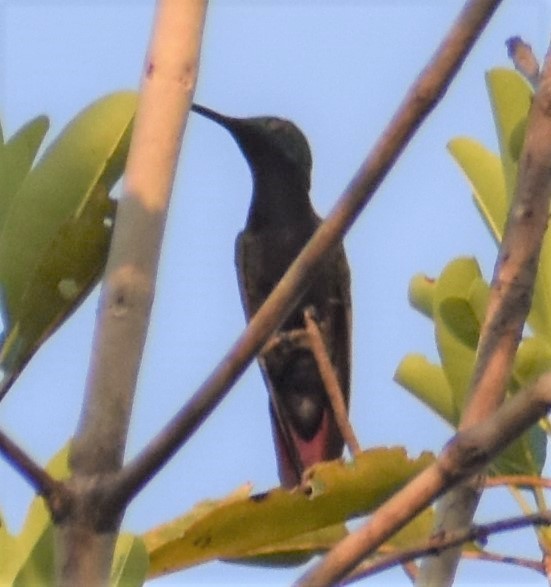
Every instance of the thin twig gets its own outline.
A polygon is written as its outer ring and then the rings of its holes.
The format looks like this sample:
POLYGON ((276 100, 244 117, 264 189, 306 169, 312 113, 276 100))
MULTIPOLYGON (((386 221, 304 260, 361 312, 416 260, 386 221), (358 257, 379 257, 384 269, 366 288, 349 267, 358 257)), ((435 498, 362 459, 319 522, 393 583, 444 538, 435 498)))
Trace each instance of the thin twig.
POLYGON ((480 551, 475 551, 465 550, 462 555, 463 558, 473 560, 487 562, 494 562, 502 564, 507 564, 532 570, 545 576, 544 566, 541 561, 492 552, 486 550, 480 551))
POLYGON ((508 39, 506 42, 509 57, 511 58, 516 69, 520 73, 529 81, 533 88, 537 88, 540 72, 539 64, 537 59, 533 53, 531 46, 523 41, 520 37, 516 36, 508 39))
POLYGON ((501 0, 470 0, 445 42, 445 49, 439 52, 410 92, 374 148, 332 210, 253 318, 245 330, 207 379, 173 418, 137 457, 122 469, 113 488, 113 500, 126 502, 142 488, 152 476, 162 467, 205 420, 225 396, 275 330, 279 327, 298 302, 302 293, 311 282, 318 268, 332 248, 337 246, 371 198, 421 124, 443 96, 477 38, 501 0))
MULTIPOLYGON (((426 556, 436 556, 450 548, 463 545, 469 542, 476 542, 485 543, 490 535, 524 528, 530 526, 551 526, 551 512, 547 511, 524 516, 518 516, 482 525, 473 525, 469 529, 450 533, 441 533, 430 538, 418 546, 401 550, 392 554, 384 555, 372 562, 363 563, 351 573, 339 585, 347 585, 398 565, 426 556)), ((534 561, 501 555, 488 553, 485 558, 484 551, 473 553, 473 558, 516 564, 529 568, 543 574, 543 565, 534 561)), ((464 554, 469 554, 467 550, 464 554)))
POLYGON ((348 411, 344 400, 344 396, 329 356, 320 330, 311 308, 307 308, 304 312, 304 316, 306 329, 309 339, 311 351, 316 361, 320 374, 323 383, 330 402, 337 426, 346 445, 352 456, 356 456, 361 452, 361 448, 348 417, 348 411))
POLYGON ((0 452, 9 463, 19 472, 38 494, 48 499, 48 497, 59 492, 61 483, 55 479, 43 468, 30 457, 26 452, 7 436, 4 432, 0 430, 0 452))
POLYGON ((487 477, 484 482, 485 488, 491 488, 505 486, 514 486, 531 489, 537 487, 542 487, 547 489, 551 489, 551 479, 530 475, 501 475, 493 477, 487 477))

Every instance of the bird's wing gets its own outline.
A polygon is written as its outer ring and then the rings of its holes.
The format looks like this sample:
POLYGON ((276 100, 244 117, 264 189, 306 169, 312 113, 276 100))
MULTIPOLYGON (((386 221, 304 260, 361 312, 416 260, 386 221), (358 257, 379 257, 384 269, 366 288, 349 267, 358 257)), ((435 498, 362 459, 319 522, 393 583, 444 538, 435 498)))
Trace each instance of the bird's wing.
POLYGON ((260 295, 256 288, 257 281, 253 277, 253 263, 250 255, 254 253, 254 245, 251 241, 251 235, 243 231, 238 234, 235 244, 235 263, 237 275, 239 291, 242 304, 247 321, 252 317, 262 302, 260 295))
POLYGON ((352 314, 350 272, 344 248, 341 244, 336 251, 337 258, 335 265, 336 277, 334 281, 336 289, 334 298, 330 301, 335 305, 333 332, 333 341, 335 341, 332 358, 340 382, 347 406, 349 402, 350 388, 351 354, 352 314))
MULTIPOLYGON (((288 423, 281 413, 281 406, 269 375, 263 355, 260 353, 257 358, 263 380, 266 386, 270 400, 270 410, 277 453, 280 476, 286 477, 293 480, 289 485, 294 485, 300 477, 302 470, 301 461, 291 434, 288 423)), ((250 234, 243 231, 238 234, 235 244, 235 262, 239 289, 242 305, 248 322, 264 301, 265 294, 258 289, 258 281, 255 269, 258 265, 258 260, 254 258, 256 249, 254 239, 250 234)))

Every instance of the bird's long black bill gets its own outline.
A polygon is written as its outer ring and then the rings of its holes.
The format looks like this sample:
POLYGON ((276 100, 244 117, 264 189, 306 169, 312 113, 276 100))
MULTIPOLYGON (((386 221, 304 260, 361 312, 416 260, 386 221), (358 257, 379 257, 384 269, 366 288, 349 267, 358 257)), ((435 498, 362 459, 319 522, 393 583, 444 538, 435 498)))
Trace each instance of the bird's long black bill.
POLYGON ((225 127, 227 127, 231 125, 232 118, 223 115, 209 108, 193 103, 191 107, 192 111, 201 115, 225 127))

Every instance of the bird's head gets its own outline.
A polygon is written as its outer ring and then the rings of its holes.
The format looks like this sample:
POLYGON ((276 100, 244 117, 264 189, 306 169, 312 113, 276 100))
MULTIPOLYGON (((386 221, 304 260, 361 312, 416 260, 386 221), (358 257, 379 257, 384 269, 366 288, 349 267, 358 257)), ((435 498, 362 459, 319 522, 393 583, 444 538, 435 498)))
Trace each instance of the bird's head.
POLYGON ((193 103, 192 110, 197 113, 216 122, 228 130, 236 141, 248 162, 254 177, 267 173, 291 174, 294 181, 298 181, 307 191, 310 186, 310 178, 312 167, 312 158, 308 141, 300 129, 291 121, 276 117, 269 116, 245 118, 238 118, 226 116, 205 107, 193 103))

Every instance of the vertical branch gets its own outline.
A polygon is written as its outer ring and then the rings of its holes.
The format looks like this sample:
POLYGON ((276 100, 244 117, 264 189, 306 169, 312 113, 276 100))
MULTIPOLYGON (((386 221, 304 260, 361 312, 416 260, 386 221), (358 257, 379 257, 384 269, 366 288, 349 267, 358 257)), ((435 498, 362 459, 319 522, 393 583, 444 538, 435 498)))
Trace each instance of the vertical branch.
POLYGON ((70 482, 75 495, 75 506, 58 531, 58 570, 61 585, 106 585, 108 581, 113 547, 119 522, 119 511, 104 511, 98 480, 101 476, 118 470, 122 463, 135 388, 154 296, 159 255, 169 200, 184 127, 196 82, 206 0, 159 0, 150 44, 144 67, 139 101, 124 183, 124 195, 119 205, 114 234, 101 293, 83 407, 70 458, 73 475, 70 482))
MULTIPOLYGON (((516 188, 495 267, 488 309, 482 329, 468 403, 458 429, 464 430, 487 419, 503 402, 514 359, 530 307, 541 247, 548 220, 551 195, 551 52, 548 52, 527 122, 526 134, 520 161, 516 188)), ((480 497, 480 479, 470 479, 444 497, 438 508, 439 530, 449 531, 466 528, 470 525, 480 497)), ((427 560, 422 569, 417 584, 447 585, 452 582, 460 555, 460 549, 452 549, 440 556, 427 560)))

